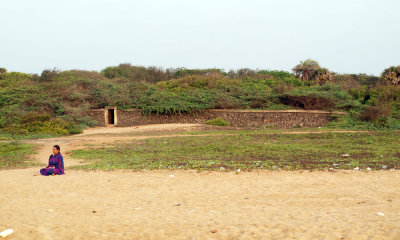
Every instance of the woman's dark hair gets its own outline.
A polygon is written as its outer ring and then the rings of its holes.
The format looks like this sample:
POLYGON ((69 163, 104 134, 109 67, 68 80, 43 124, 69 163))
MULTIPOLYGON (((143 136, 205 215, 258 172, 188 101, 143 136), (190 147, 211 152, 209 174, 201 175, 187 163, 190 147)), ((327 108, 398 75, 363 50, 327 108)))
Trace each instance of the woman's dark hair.
POLYGON ((52 147, 55 147, 60 153, 60 149, 59 145, 55 145, 52 147))

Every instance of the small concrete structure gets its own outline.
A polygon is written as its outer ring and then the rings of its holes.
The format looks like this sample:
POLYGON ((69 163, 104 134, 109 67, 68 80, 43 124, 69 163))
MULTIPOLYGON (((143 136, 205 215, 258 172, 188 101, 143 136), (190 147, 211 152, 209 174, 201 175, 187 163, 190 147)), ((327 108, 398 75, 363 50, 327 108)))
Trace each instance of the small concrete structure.
POLYGON ((97 121, 97 126, 117 126, 121 127, 142 125, 151 124, 174 123, 203 123, 208 120, 217 118, 221 118, 228 122, 233 126, 240 127, 258 127, 267 126, 279 128, 304 127, 315 127, 322 126, 328 123, 333 114, 348 114, 344 112, 334 112, 314 110, 255 110, 233 109, 210 109, 195 113, 169 114, 162 114, 158 115, 154 114, 144 115, 137 109, 131 109, 117 110, 117 106, 109 106, 102 109, 97 109, 89 110, 88 115, 97 121))

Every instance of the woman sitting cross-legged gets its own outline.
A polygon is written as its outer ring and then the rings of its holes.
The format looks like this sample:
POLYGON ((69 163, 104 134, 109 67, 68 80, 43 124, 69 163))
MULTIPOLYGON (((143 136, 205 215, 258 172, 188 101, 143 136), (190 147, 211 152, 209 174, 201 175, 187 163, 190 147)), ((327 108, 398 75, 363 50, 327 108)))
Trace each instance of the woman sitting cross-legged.
POLYGON ((40 171, 41 174, 46 176, 51 175, 60 175, 64 174, 64 168, 63 157, 60 152, 60 148, 58 145, 54 145, 53 148, 53 153, 49 158, 49 163, 47 167, 46 168, 42 168, 40 171))

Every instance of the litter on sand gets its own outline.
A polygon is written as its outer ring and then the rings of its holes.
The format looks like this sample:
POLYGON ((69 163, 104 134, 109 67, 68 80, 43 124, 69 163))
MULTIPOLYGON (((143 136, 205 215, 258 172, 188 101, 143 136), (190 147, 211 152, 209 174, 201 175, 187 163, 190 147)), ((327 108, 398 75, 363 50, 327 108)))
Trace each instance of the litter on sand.
POLYGON ((7 229, 3 231, 0 233, 0 236, 4 238, 12 234, 14 231, 13 229, 7 229))
POLYGON ((359 167, 355 167, 354 170, 357 170, 355 171, 359 170, 359 167))
POLYGON ((370 169, 368 166, 367 171, 371 171, 371 167, 370 169))
POLYGON ((175 175, 170 175, 171 178, 175 177, 173 176, 175 175))
POLYGON ((380 212, 377 212, 377 215, 384 216, 384 213, 380 212))
POLYGON ((349 154, 347 153, 342 155, 344 157, 349 157, 349 154))

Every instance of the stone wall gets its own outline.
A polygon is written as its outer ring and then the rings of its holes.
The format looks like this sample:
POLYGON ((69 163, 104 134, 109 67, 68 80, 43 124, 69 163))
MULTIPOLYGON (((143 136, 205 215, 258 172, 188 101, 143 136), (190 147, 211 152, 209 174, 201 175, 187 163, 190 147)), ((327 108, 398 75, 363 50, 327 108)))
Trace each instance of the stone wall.
POLYGON ((87 115, 91 117, 92 118, 97 121, 96 127, 97 126, 105 126, 105 109, 91 109, 93 110, 89 110, 87 115))
MULTIPOLYGON (((139 110, 136 109, 122 110, 117 109, 118 124, 115 125, 121 127, 151 124, 174 123, 203 123, 208 120, 220 117, 231 124, 231 126, 244 127, 259 127, 265 125, 279 128, 302 127, 311 127, 322 126, 328 123, 329 120, 332 113, 339 114, 347 114, 342 112, 332 112, 313 110, 252 110, 214 109, 208 110, 198 113, 191 113, 156 115, 142 115, 139 110)), ((95 113, 94 115, 99 116, 100 122, 99 126, 104 126, 104 113, 102 117, 95 113)))

